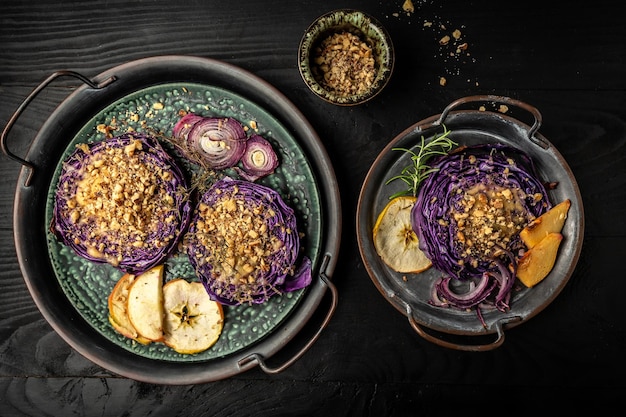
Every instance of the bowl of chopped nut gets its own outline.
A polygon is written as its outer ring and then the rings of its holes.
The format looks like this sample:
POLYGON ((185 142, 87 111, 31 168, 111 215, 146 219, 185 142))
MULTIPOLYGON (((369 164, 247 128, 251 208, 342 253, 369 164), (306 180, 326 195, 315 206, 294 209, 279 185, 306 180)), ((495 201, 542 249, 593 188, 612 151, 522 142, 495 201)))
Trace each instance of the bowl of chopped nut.
POLYGON ((346 106, 364 103, 378 94, 388 82, 392 74, 394 63, 394 48, 389 34, 379 21, 363 12, 351 9, 342 9, 329 12, 317 18, 306 30, 300 43, 298 55, 299 70, 305 83, 314 94, 331 103, 346 106))

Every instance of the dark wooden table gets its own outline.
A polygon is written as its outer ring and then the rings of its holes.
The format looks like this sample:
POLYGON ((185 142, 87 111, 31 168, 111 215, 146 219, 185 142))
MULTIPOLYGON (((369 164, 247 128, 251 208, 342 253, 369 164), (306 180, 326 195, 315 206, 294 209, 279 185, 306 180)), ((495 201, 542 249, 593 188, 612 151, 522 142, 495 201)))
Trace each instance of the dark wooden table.
MULTIPOLYGON (((415 13, 404 13, 401 1, 195 1, 181 2, 151 1, 16 1, 0 5, 0 127, 4 127, 20 103, 40 82, 57 69, 70 69, 92 77, 114 66, 141 58, 172 53, 208 57, 234 64, 270 82, 303 112, 319 135, 332 160, 341 191, 343 226, 340 258, 332 278, 339 292, 338 309, 319 339, 301 359, 278 375, 267 375, 258 367, 230 378, 205 384, 176 386, 149 384, 118 376, 85 359, 56 334, 37 309, 22 278, 13 240, 13 204, 20 164, 0 156, 0 416, 110 416, 121 415, 182 416, 399 416, 453 413, 515 415, 543 412, 548 404, 563 412, 595 410, 594 414, 619 415, 605 410, 622 407, 626 386, 622 370, 626 365, 626 319, 622 262, 626 253, 626 33, 620 1, 568 2, 511 2, 414 0, 415 13), (390 140, 413 123, 436 114, 456 98, 477 94, 496 94, 516 98, 537 107, 544 117, 540 132, 560 150, 578 181, 585 207, 585 240, 576 270, 562 293, 539 315, 509 331, 502 347, 488 352, 467 352, 442 348, 419 337, 405 318, 381 296, 366 272, 356 244, 355 215, 360 187, 372 162, 390 140), (377 17, 391 32, 398 61, 391 82, 379 96, 363 106, 346 108, 329 105, 311 94, 301 80, 296 62, 298 44, 305 28, 321 13, 343 6, 361 9, 377 17), (437 42, 442 36, 458 28, 469 47, 463 55, 437 42)), ((64 84, 50 86, 33 102, 11 131, 10 147, 17 155, 24 155, 41 125, 75 87, 64 84)), ((296 336, 294 347, 304 342, 296 336)))

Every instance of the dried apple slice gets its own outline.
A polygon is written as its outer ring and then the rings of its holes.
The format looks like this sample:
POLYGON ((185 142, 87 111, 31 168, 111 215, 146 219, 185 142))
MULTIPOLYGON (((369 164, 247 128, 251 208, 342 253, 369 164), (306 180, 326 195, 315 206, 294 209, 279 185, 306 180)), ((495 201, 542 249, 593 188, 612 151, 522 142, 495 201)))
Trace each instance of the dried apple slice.
POLYGON ((127 304, 130 285, 134 282, 135 275, 126 273, 122 276, 115 285, 108 298, 108 304, 109 314, 108 318, 110 323, 115 330, 124 336, 135 340, 143 344, 147 344, 151 341, 139 335, 139 334, 128 318, 127 304))
POLYGON ((224 316, 223 309, 220 303, 211 300, 203 285, 199 282, 189 282, 184 279, 176 279, 166 283, 163 287, 164 313, 164 343, 179 353, 190 354, 201 352, 213 346, 217 341, 223 329, 224 316))
POLYGON ((401 196, 393 199, 386 205, 378 216, 373 229, 373 243, 378 254, 387 265, 394 270, 401 273, 419 273, 429 268, 433 264, 420 249, 418 238, 411 225, 411 211, 416 201, 416 197, 408 196, 401 196))
POLYGON ((161 341, 163 337, 163 265, 159 265, 137 276, 129 288, 127 307, 129 321, 137 331, 140 336, 152 341, 161 341))

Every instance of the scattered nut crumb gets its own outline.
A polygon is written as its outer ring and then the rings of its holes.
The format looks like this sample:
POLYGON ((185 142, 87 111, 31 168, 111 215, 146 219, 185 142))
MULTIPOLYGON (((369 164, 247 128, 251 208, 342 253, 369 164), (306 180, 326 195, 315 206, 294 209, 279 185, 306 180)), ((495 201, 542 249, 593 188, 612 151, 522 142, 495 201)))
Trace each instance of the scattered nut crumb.
POLYGON ((508 106, 507 106, 503 104, 501 104, 498 109, 499 112, 504 113, 508 112, 508 106))
POLYGON ((164 104, 160 102, 155 102, 152 107, 156 110, 160 110, 164 108, 164 104))
POLYGON ((414 6, 411 0, 405 0, 402 7, 403 10, 408 13, 413 13, 414 11, 414 6))
POLYGON ((445 86, 447 83, 447 81, 445 77, 441 76, 439 79, 439 83, 441 86, 445 86))
MULTIPOLYGON (((470 54, 470 42, 467 41, 467 37, 464 25, 457 25, 438 16, 424 17, 422 24, 423 30, 431 30, 434 34, 434 39, 437 43, 440 49, 435 53, 435 58, 440 58, 444 66, 443 73, 448 77, 449 81, 460 75, 463 69, 463 65, 468 64, 475 63, 476 59, 470 54)), ((415 0, 401 2, 403 8, 396 13, 392 13, 393 17, 400 18, 407 17, 411 18, 415 10, 415 0), (407 9, 412 5, 414 10, 407 9)), ((447 81, 442 82, 440 77, 440 84, 444 85, 447 81)), ((478 81, 474 84, 478 87, 478 81)), ((474 80, 467 80, 471 83, 474 80)), ((409 19, 408 23, 412 23, 409 19)))
POLYGON ((103 134, 108 138, 113 137, 113 133, 111 133, 117 129, 116 120, 114 117, 109 125, 103 123, 96 126, 96 131, 103 134))

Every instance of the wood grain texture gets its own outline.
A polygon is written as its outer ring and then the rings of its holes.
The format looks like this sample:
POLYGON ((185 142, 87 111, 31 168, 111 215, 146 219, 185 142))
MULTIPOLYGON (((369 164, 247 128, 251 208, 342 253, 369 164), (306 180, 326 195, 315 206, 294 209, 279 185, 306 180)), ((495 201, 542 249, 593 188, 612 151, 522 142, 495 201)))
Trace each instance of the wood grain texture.
MULTIPOLYGON (((473 415, 482 411, 487 405, 476 400, 485 394, 484 390, 474 386, 459 385, 390 383, 360 384, 341 382, 300 382, 270 381, 259 390, 259 381, 234 381, 179 387, 147 385, 124 379, 83 379, 75 378, 43 379, 30 378, 9 380, 0 378, 0 392, 8 393, 5 411, 10 415, 38 415, 42 416, 75 415, 109 416, 146 415, 161 417, 205 416, 224 417, 251 415, 264 417, 309 416, 329 415, 338 416, 379 416, 400 417, 421 415, 425 413, 444 414, 462 413, 473 415), (51 404, 43 399, 48 397, 59 398, 58 402, 51 404), (234 398, 238 401, 227 401, 234 398)), ((506 388, 495 386, 489 388, 490 399, 487 407, 504 408, 510 406, 512 389, 515 394, 533 391, 534 403, 519 401, 512 415, 535 412, 539 404, 554 401, 554 398, 572 398, 566 408, 585 407, 591 400, 601 402, 620 394, 618 390, 583 387, 571 389, 558 387, 549 393, 536 386, 530 387, 518 386, 506 388)))
MULTIPOLYGON (((300 360, 278 375, 267 375, 257 368, 231 378, 207 384, 175 386, 147 384, 123 378, 90 362, 70 347, 41 315, 22 277, 13 240, 13 203, 21 165, 0 154, 0 417, 8 416, 295 416, 405 416, 506 411, 507 415, 530 415, 547 404, 556 404, 563 412, 620 407, 626 384, 619 371, 626 366, 626 327, 622 256, 626 251, 626 76, 626 35, 618 0, 603 0, 569 5, 566 15, 560 3, 535 1, 511 3, 415 0, 416 12, 409 16, 401 10, 402 1, 302 1, 297 3, 274 0, 192 1, 176 4, 164 1, 15 1, 0 4, 0 128, 4 127, 25 96, 55 70, 70 69, 91 77, 119 64, 149 56, 175 54, 210 57, 237 65, 272 83, 302 111, 320 137, 335 168, 342 198, 342 246, 333 279, 340 295, 337 311, 320 338, 300 360), (538 107, 544 119, 539 131, 555 145, 572 169, 582 194, 585 212, 585 238, 578 266, 563 292, 541 313, 507 333, 504 345, 495 351, 477 353, 448 350, 423 340, 411 328, 406 317, 391 306, 372 284, 358 252, 354 221, 360 188, 371 164, 388 142, 412 124, 441 112, 453 99, 474 94, 508 95, 538 107), (375 100, 355 108, 334 107, 319 100, 305 88, 297 69, 297 49, 302 33, 315 17, 341 6, 358 8, 376 16, 392 34, 397 59, 393 79, 375 100), (441 36, 456 28, 462 32, 470 53, 460 56, 438 43, 441 36), (448 85, 440 87, 439 78, 445 77, 448 85)), ((77 81, 60 79, 43 91, 28 107, 10 132, 8 148, 20 157, 26 155, 31 141, 56 107, 77 87, 77 81)), ((321 308, 297 337, 268 362, 280 363, 304 344, 324 315, 321 308)), ((511 108, 509 115, 526 120, 524 112, 511 108)))

